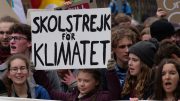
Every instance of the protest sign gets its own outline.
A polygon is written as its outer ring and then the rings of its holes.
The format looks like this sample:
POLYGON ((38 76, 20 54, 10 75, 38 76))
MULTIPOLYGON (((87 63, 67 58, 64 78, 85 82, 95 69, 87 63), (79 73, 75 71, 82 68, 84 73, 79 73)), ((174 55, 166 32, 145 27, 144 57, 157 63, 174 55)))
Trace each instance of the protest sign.
POLYGON ((168 15, 167 16, 168 21, 179 23, 180 23, 180 18, 179 20, 180 16, 180 1, 178 0, 157 0, 157 4, 159 8, 161 8, 166 11, 168 15))
POLYGON ((34 64, 36 69, 40 70, 51 69, 67 69, 90 68, 105 68, 107 64, 108 59, 110 58, 111 48, 111 15, 109 8, 100 8, 96 9, 85 9, 73 10, 51 11, 37 11, 31 12, 31 16, 32 38, 32 60, 34 64))
POLYGON ((73 2, 71 5, 54 8, 57 10, 62 10, 75 9, 86 9, 93 8, 97 8, 96 0, 82 0, 78 2, 73 3, 75 2, 73 2))

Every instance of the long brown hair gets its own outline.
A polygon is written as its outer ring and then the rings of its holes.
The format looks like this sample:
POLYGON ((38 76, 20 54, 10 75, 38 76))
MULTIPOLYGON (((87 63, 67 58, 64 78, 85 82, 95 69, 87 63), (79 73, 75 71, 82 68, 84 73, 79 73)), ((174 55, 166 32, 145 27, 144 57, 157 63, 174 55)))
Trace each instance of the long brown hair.
POLYGON ((136 94, 134 95, 140 99, 142 98, 144 91, 144 90, 150 79, 152 70, 151 69, 150 67, 141 61, 140 64, 141 62, 141 70, 139 74, 135 77, 135 76, 130 75, 129 71, 128 70, 125 82, 121 95, 121 97, 123 97, 130 94, 133 89, 136 93, 136 94))
MULTIPOLYGON (((28 70, 29 71, 30 66, 30 62, 27 57, 26 57, 22 54, 17 54, 10 56, 7 60, 8 72, 10 72, 11 62, 16 59, 20 59, 24 61, 26 65, 26 67, 28 70)), ((8 82, 8 84, 6 85, 8 93, 8 96, 13 96, 11 95, 12 93, 12 85, 13 83, 11 79, 7 78, 8 82)))
MULTIPOLYGON (((164 100, 162 99, 166 98, 166 96, 165 92, 163 88, 162 79, 162 74, 163 66, 166 64, 173 64, 175 67, 179 75, 180 78, 180 65, 180 64, 177 60, 173 59, 163 59, 160 64, 159 64, 157 69, 156 72, 155 83, 158 84, 154 86, 155 89, 154 94, 152 98, 152 99, 157 100, 164 100)), ((180 92, 179 94, 180 90, 180 79, 179 80, 179 81, 175 91, 174 92, 174 96, 176 101, 179 99, 180 99, 180 92)))

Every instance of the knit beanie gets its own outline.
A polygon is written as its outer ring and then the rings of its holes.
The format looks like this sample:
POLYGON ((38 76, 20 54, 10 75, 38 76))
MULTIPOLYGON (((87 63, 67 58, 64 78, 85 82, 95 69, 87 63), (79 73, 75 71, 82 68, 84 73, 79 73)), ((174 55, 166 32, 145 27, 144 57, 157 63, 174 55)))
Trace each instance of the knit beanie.
POLYGON ((160 41, 166 38, 169 38, 174 34, 175 30, 172 24, 166 20, 165 19, 161 19, 159 20, 158 20, 153 23, 152 24, 150 27, 150 32, 152 37, 158 39, 156 40, 160 41))
POLYGON ((151 39, 148 41, 142 41, 138 42, 130 47, 129 49, 129 53, 132 53, 139 57, 141 61, 142 61, 150 67, 152 67, 154 63, 154 57, 156 52, 158 48, 158 41, 155 39, 151 39))

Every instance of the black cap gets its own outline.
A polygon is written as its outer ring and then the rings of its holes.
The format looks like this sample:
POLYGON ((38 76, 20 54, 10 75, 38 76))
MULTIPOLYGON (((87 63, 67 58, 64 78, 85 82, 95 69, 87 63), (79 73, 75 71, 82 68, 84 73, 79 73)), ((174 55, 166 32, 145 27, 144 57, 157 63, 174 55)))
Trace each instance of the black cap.
POLYGON ((174 34, 175 30, 172 24, 166 20, 162 19, 161 19, 159 20, 158 20, 153 23, 152 24, 150 27, 150 32, 152 37, 158 39, 156 40, 160 41, 164 39, 169 38, 174 34))
POLYGON ((154 63, 154 57, 156 52, 158 48, 158 41, 154 39, 149 40, 151 41, 141 41, 137 43, 130 47, 129 52, 130 53, 132 53, 139 57, 141 61, 142 61, 150 67, 152 67, 154 63))

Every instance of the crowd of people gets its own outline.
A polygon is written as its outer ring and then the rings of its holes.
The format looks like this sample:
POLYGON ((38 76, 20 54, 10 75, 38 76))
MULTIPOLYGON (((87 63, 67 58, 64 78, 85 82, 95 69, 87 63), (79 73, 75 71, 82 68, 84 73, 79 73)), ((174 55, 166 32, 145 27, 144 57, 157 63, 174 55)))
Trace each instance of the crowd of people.
MULTIPOLYGON (((108 62, 107 68, 101 69, 86 69, 54 70, 35 70, 35 69, 31 60, 31 40, 32 42, 31 33, 31 25, 23 24, 17 20, 10 16, 5 16, 0 19, 0 95, 2 96, 26 98, 71 101, 100 101, 123 100, 129 100, 133 101, 144 100, 155 100, 176 101, 180 100, 180 25, 169 21, 165 18, 167 13, 159 8, 158 9, 156 15, 152 17, 148 17, 143 23, 138 23, 132 18, 131 13, 118 13, 118 11, 113 11, 117 13, 112 13, 111 37, 111 58, 108 62)), ((115 9, 110 6, 113 10, 115 9)))

